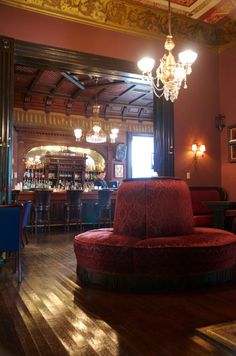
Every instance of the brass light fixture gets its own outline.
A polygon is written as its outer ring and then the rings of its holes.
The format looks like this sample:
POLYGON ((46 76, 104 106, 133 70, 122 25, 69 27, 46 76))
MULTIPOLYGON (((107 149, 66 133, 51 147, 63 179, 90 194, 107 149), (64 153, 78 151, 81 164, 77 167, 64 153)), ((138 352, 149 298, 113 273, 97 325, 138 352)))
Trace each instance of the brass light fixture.
MULTIPOLYGON (((92 106, 92 108, 93 116, 92 116, 94 123, 93 127, 86 133, 85 134, 85 138, 86 142, 91 143, 105 143, 107 140, 107 135, 103 130, 99 123, 99 121, 100 105, 96 104, 92 106)), ((113 128, 112 130, 111 128, 111 132, 109 135, 111 144, 112 142, 113 144, 118 136, 119 129, 117 128, 113 128)), ((74 134, 76 138, 76 141, 81 141, 83 136, 83 133, 81 128, 77 128, 74 130, 74 134)))
POLYGON ((194 159, 197 160, 199 156, 203 157, 206 150, 206 146, 204 144, 198 145, 197 143, 193 143, 192 146, 192 151, 194 155, 194 159))
MULTIPOLYGON (((103 130, 100 124, 100 120, 99 118, 101 105, 98 104, 97 99, 97 95, 96 93, 95 100, 95 104, 92 105, 92 119, 94 123, 93 127, 84 135, 86 142, 91 143, 105 143, 107 140, 107 135, 103 130)), ((118 136, 119 129, 115 128, 114 128, 110 130, 112 131, 109 135, 111 143, 114 143, 116 139, 118 136)), ((76 141, 81 141, 83 137, 83 133, 81 128, 78 128, 74 130, 75 138, 76 136, 76 141)), ((95 80, 95 84, 97 85, 100 79, 96 77, 95 80)))
POLYGON ((181 87, 182 83, 184 83, 184 88, 187 88, 187 75, 191 74, 192 70, 191 66, 197 58, 197 53, 191 50, 187 50, 183 52, 179 53, 177 63, 172 53, 173 48, 174 49, 175 45, 171 31, 171 19, 170 0, 168 0, 168 34, 165 41, 164 48, 169 52, 160 59, 160 63, 156 70, 155 76, 153 76, 152 71, 154 67, 155 63, 154 59, 147 57, 140 59, 137 64, 143 75, 143 79, 147 81, 151 84, 154 94, 159 98, 164 95, 164 98, 173 102, 178 98, 179 91, 181 87))

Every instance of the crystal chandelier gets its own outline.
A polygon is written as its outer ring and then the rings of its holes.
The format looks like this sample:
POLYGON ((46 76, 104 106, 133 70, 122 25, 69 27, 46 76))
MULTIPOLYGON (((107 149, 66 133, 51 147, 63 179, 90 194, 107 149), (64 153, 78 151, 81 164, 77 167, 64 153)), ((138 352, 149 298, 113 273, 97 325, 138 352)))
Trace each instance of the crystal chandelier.
MULTIPOLYGON (((101 125, 100 127, 99 123, 95 122, 92 128, 85 134, 85 138, 86 142, 93 143, 105 143, 107 140, 107 134, 103 131, 101 125)), ((96 104, 92 106, 93 117, 96 120, 94 121, 99 120, 100 106, 101 105, 96 104)), ((110 140, 111 143, 115 143, 115 141, 118 136, 119 129, 117 128, 113 128, 112 130, 111 128, 111 133, 109 134, 110 140)), ((76 141, 81 141, 83 134, 82 129, 78 128, 74 130, 75 138, 76 136, 76 141)))
POLYGON ((168 0, 168 34, 165 41, 164 48, 169 52, 160 59, 160 63, 156 70, 156 74, 157 75, 153 76, 152 71, 154 67, 155 63, 154 59, 147 57, 140 59, 137 64, 142 73, 144 80, 149 81, 152 87, 154 94, 159 98, 164 95, 165 99, 174 102, 178 97, 179 91, 181 87, 182 83, 184 83, 184 88, 187 88, 187 75, 191 74, 192 70, 191 66, 197 58, 197 53, 189 50, 179 53, 177 63, 171 51, 174 49, 175 45, 171 31, 171 21, 170 0, 168 0))
POLYGON ((105 143, 107 139, 107 137, 105 133, 103 131, 101 127, 97 124, 95 124, 92 129, 88 132, 87 131, 85 138, 86 136, 86 141, 90 143, 105 143))

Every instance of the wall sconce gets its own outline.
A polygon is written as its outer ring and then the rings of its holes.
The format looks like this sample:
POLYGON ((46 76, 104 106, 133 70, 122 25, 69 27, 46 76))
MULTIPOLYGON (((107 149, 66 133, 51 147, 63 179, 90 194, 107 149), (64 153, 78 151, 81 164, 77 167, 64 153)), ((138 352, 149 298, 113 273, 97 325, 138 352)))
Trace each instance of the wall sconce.
POLYGON ((194 158, 196 161, 199 156, 203 157, 206 150, 206 146, 204 144, 198 145, 197 143, 193 143, 195 144, 192 144, 192 151, 194 154, 194 158))
POLYGON ((215 127, 220 131, 222 131, 225 126, 225 116, 221 114, 219 114, 215 116, 215 127))

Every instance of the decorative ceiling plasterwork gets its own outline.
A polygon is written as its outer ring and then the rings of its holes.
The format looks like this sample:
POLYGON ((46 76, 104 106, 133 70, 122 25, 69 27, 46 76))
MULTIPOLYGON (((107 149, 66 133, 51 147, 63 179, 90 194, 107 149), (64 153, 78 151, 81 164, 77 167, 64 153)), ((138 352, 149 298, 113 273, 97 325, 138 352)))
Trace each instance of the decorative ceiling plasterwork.
MULTIPOLYGON (((124 0, 70 0, 65 1, 57 0, 0 0, 0 4, 8 5, 70 20, 104 28, 156 37, 162 36, 167 34, 167 12, 160 9, 148 7, 141 4, 137 4, 132 1, 124 0)), ((184 16, 177 15, 172 13, 172 30, 176 37, 182 38, 207 44, 207 45, 216 46, 226 45, 235 40, 236 34, 236 21, 233 19, 220 26, 216 25, 212 25, 184 16)))
MULTIPOLYGON (((79 127, 83 130, 88 130, 92 128, 94 123, 91 117, 89 120, 84 117, 73 115, 68 116, 61 114, 54 113, 46 114, 44 112, 36 111, 26 111, 19 109, 14 108, 13 117, 14 127, 41 128, 53 129, 60 130, 64 130, 66 129, 72 133, 75 128, 79 127)), ((101 120, 102 129, 108 132, 113 128, 118 126, 120 131, 127 132, 125 131, 136 132, 153 132, 153 126, 152 122, 140 125, 140 123, 133 120, 129 123, 128 119, 125 123, 118 120, 117 122, 108 122, 104 120, 101 120)))
MULTIPOLYGON (((218 23, 221 21, 226 21, 230 18, 235 15, 236 8, 236 4, 235 0, 171 0, 171 6, 172 12, 189 17, 193 19, 198 19, 207 23, 214 24, 218 23)), ((163 9, 167 9, 168 4, 167 0, 130 0, 130 1, 148 6, 155 8, 163 9)))

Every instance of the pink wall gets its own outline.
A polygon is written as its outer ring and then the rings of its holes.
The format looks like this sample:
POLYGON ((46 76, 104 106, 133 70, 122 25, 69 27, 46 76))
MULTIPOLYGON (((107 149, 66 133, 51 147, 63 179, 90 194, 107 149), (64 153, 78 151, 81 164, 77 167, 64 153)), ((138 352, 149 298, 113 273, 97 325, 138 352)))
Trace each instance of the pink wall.
POLYGON ((8 36, 13 38, 30 42, 74 50, 87 53, 91 53, 104 56, 136 61, 146 53, 150 53, 152 56, 159 55, 157 48, 158 48, 157 41, 143 37, 113 31, 109 31, 95 27, 83 25, 70 21, 64 21, 57 18, 47 16, 6 6, 0 5, 0 34, 8 36))
POLYGON ((226 128, 222 131, 221 136, 221 156, 222 160, 221 171, 222 186, 229 192, 229 199, 236 200, 236 163, 230 163, 228 160, 228 147, 227 126, 236 125, 236 46, 227 50, 220 54, 219 59, 219 67, 220 89, 220 110, 219 112, 225 115, 226 128))
MULTIPOLYGON (((190 185, 220 185, 220 161, 219 134, 214 125, 214 116, 219 112, 218 103, 218 56, 214 51, 199 45, 197 49, 199 56, 193 67, 193 72, 189 79, 189 86, 186 91, 182 90, 175 104, 175 144, 176 176, 186 178, 186 172, 190 172, 192 178, 188 181, 190 185), (207 150, 205 157, 194 164, 190 148, 195 137, 201 143, 205 143, 207 150)), ((0 34, 22 40, 85 52, 128 60, 135 62, 146 53, 159 59, 163 54, 164 39, 156 40, 140 36, 105 30, 41 15, 0 5, 0 34)), ((178 43, 176 46, 178 51, 182 50, 183 44, 178 43)))
POLYGON ((197 61, 193 65, 193 71, 188 82, 188 87, 185 91, 183 88, 175 105, 175 153, 176 175, 185 178, 187 172, 190 172, 190 180, 187 182, 191 185, 220 185, 220 138, 219 133, 215 126, 214 118, 218 111, 218 57, 216 53, 199 48, 197 61), (206 152, 203 157, 195 161, 191 149, 192 143, 196 140, 200 144, 206 144, 206 152))

